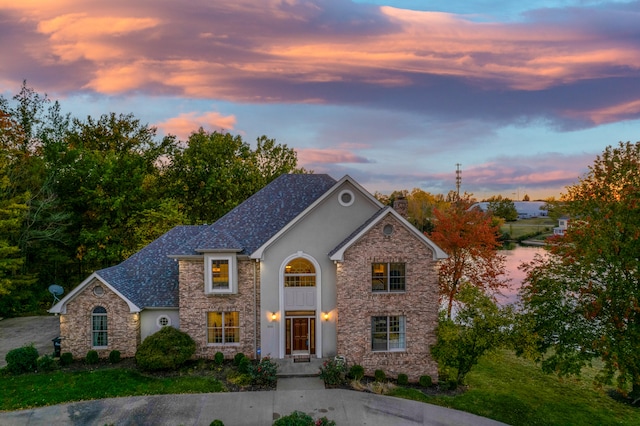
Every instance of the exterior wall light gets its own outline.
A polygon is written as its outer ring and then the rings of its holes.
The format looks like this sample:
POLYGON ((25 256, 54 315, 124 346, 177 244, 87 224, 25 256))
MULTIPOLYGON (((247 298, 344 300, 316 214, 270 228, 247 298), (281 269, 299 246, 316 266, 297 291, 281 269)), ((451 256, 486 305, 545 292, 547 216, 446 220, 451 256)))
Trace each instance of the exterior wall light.
POLYGON ((323 315, 324 320, 327 321, 329 320, 329 312, 324 312, 323 315))
POLYGON ((276 321, 277 317, 277 313, 276 312, 272 312, 271 315, 271 319, 272 321, 276 321))

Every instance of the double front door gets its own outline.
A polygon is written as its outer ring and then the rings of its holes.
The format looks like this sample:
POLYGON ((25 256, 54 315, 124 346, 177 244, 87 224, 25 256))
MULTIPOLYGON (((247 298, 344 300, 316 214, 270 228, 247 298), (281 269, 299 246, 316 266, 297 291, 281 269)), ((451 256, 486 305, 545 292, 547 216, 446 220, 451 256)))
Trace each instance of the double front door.
POLYGON ((315 354, 315 317, 286 317, 286 354, 289 355, 297 353, 304 353, 315 354))

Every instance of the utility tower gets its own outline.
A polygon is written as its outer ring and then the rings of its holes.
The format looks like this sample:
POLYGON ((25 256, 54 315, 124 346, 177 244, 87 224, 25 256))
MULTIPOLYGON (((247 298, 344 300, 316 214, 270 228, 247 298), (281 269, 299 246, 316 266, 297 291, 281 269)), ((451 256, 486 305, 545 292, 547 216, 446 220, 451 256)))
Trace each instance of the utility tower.
POLYGON ((462 176, 461 163, 457 163, 456 166, 456 192, 458 200, 460 200, 460 189, 462 178, 462 176))

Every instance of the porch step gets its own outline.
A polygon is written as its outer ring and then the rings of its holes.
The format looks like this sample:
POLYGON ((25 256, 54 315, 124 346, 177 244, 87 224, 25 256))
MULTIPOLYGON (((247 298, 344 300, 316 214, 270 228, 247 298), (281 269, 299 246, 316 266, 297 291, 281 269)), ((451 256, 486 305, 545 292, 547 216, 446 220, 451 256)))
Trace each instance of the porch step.
POLYGON ((306 360, 303 362, 297 361, 293 358, 272 360, 278 364, 277 376, 278 378, 297 377, 317 377, 320 373, 319 369, 322 364, 323 360, 314 357, 306 356, 306 360))

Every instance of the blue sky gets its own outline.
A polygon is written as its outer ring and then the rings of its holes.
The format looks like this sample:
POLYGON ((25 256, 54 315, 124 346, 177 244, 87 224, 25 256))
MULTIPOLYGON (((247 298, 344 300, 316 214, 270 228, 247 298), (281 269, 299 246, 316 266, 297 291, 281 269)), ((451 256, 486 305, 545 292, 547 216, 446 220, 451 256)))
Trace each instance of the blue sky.
POLYGON ((300 166, 338 178, 349 173, 372 192, 419 188, 436 194, 455 189, 455 164, 462 164, 462 189, 480 198, 495 195, 541 198, 560 195, 566 186, 576 182, 606 146, 640 139, 640 1, 514 1, 308 0, 190 0, 184 3, 167 0, 107 0, 0 1, 0 93, 11 98, 23 82, 61 102, 64 109, 81 118, 111 112, 135 114, 142 121, 158 127, 160 136, 170 132, 184 140, 196 128, 231 131, 252 143, 262 134, 297 149, 300 166))

